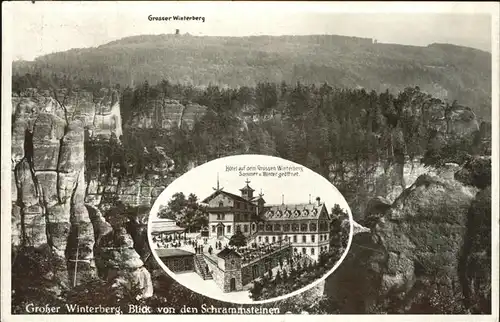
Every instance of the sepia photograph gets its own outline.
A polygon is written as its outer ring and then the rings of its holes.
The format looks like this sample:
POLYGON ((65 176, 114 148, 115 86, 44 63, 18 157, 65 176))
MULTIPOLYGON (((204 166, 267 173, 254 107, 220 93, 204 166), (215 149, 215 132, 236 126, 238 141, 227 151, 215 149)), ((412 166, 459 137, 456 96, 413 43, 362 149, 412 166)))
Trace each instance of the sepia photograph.
MULTIPOLYGON (((279 298, 305 290, 307 286, 315 284, 332 272, 335 264, 347 254, 351 233, 351 222, 347 203, 340 193, 322 176, 289 161, 279 158, 261 155, 240 155, 214 160, 192 170, 179 178, 167 188, 156 201, 149 219, 151 247, 172 276, 181 284, 202 294, 230 302, 249 303, 279 298), (217 171, 217 179, 211 188, 193 184, 195 179, 209 183, 217 171), (266 194, 261 188, 259 193, 252 187, 264 187, 266 194)), ((356 231, 364 228, 357 224, 356 231)))
POLYGON ((51 319, 139 314, 138 318, 164 319, 163 314, 226 315, 309 315, 364 318, 422 319, 422 315, 454 315, 460 320, 498 321, 499 285, 498 121, 499 3, 445 2, 257 2, 16 1, 3 3, 2 18, 2 320, 51 319))

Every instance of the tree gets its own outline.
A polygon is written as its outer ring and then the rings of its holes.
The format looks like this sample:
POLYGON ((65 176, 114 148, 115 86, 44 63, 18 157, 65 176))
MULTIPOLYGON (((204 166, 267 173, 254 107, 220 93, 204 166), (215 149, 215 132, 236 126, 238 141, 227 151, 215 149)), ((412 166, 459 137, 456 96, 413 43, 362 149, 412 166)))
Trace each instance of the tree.
POLYGON ((246 246, 247 240, 246 242, 246 238, 241 231, 238 230, 235 234, 231 236, 229 243, 229 245, 239 247, 237 248, 241 247, 246 246))
POLYGON ((175 215, 168 207, 164 206, 160 208, 157 215, 159 217, 157 218, 162 218, 167 219, 176 220, 176 216, 175 215))
POLYGON ((280 283, 282 280, 282 278, 279 269, 276 274, 274 282, 275 281, 276 283, 280 283))
POLYGON ((158 215, 159 218, 166 218, 174 220, 182 227, 187 228, 190 232, 194 230, 198 230, 202 227, 208 224, 207 216, 198 203, 198 197, 191 193, 186 200, 184 193, 180 192, 174 194, 168 203, 168 206, 160 208, 158 215))
POLYGON ((253 287, 250 289, 251 297, 253 300, 258 300, 260 297, 262 293, 263 287, 262 283, 259 281, 254 281, 253 287))
POLYGON ((187 201, 185 195, 181 192, 179 192, 174 194, 168 204, 169 209, 174 213, 180 213, 187 205, 187 201))

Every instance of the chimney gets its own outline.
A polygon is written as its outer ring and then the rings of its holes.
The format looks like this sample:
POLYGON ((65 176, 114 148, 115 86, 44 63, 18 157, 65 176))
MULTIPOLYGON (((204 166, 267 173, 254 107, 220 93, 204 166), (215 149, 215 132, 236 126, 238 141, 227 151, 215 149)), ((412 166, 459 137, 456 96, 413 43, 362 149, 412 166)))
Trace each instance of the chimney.
POLYGON ((317 206, 320 206, 321 205, 321 201, 320 197, 318 197, 316 198, 317 204, 317 206))
POLYGON ((311 194, 309 194, 309 204, 311 204, 311 194))
POLYGON ((282 205, 284 205, 284 194, 282 194, 282 205))

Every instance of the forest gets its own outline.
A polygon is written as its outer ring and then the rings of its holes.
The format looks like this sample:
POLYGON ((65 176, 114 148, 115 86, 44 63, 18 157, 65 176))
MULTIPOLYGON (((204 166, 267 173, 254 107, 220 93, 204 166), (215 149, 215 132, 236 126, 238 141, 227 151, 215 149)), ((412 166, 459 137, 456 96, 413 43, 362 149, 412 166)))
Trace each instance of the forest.
MULTIPOLYGON (((325 82, 319 86, 298 82, 294 84, 262 82, 253 87, 223 88, 216 85, 200 88, 164 80, 154 86, 146 81, 134 87, 120 88, 120 105, 124 132, 119 141, 101 142, 91 139, 86 142, 86 158, 88 170, 92 172, 102 166, 101 172, 109 172, 112 166, 118 165, 120 172, 126 176, 140 175, 165 161, 154 147, 161 146, 169 157, 176 162, 175 172, 180 175, 193 166, 224 156, 239 154, 263 154, 281 157, 306 166, 328 179, 333 179, 340 184, 339 190, 348 199, 357 192, 357 188, 378 161, 388 165, 418 159, 426 165, 441 166, 448 162, 462 164, 474 155, 490 154, 491 126, 490 122, 482 122, 479 130, 472 133, 456 133, 441 129, 435 119, 445 118, 448 123, 454 110, 460 109, 462 121, 467 122, 475 117, 471 108, 462 106, 456 101, 451 102, 438 99, 416 87, 409 87, 395 96, 388 91, 380 92, 334 87, 325 82), (148 107, 148 102, 165 98, 174 99, 184 104, 191 102, 208 107, 206 113, 195 120, 192 128, 182 126, 174 129, 152 128, 137 128, 129 125, 134 118, 140 118, 148 107), (96 162, 99 157, 108 162, 96 162)), ((13 91, 18 92, 35 84, 43 88, 67 88, 78 90, 98 91, 103 84, 94 80, 80 80, 78 84, 65 77, 45 77, 39 74, 13 77, 13 91)))
POLYGON ((491 54, 477 49, 443 44, 432 44, 428 46, 410 46, 391 44, 373 43, 372 39, 329 35, 294 36, 216 37, 165 34, 128 37, 93 48, 75 49, 42 56, 32 61, 16 61, 13 65, 13 75, 18 75, 42 73, 47 77, 53 73, 64 76, 76 83, 81 79, 93 79, 105 86, 120 85, 134 87, 147 80, 153 85, 165 80, 198 87, 206 87, 210 84, 225 88, 254 87, 260 82, 278 83, 282 81, 292 84, 298 82, 319 86, 324 82, 343 88, 365 88, 369 93, 372 89, 380 93, 388 87, 393 95, 407 86, 417 86, 441 98, 446 97, 472 107, 481 120, 491 121, 491 54))

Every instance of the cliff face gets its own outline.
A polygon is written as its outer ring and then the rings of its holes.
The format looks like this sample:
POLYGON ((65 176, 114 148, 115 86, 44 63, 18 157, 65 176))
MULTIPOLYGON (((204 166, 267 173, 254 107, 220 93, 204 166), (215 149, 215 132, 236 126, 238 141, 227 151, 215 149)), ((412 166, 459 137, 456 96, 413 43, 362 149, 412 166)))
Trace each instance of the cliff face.
MULTIPOLYGON (((12 169, 13 173, 12 194, 13 253, 18 261, 14 261, 14 267, 22 268, 25 264, 21 260, 25 254, 34 251, 40 253, 42 258, 40 262, 33 264, 39 266, 47 264, 49 268, 44 276, 46 286, 58 294, 64 289, 98 277, 102 273, 96 267, 96 252, 101 250, 100 240, 108 235, 117 234, 116 229, 126 240, 126 233, 118 227, 111 227, 97 209, 89 208, 85 201, 87 186, 86 182, 84 145, 86 136, 101 137, 105 139, 121 135, 121 124, 117 93, 113 91, 102 91, 94 95, 90 93, 60 91, 50 92, 41 92, 30 90, 12 98, 12 169)), ((128 281, 141 280, 146 295, 151 293, 152 289, 147 289, 149 274, 145 272, 141 260, 133 248, 129 248, 129 254, 115 259, 122 264, 110 266, 133 277, 128 281), (127 258, 134 258, 132 266, 127 258)), ((106 245, 107 249, 117 249, 118 254, 125 251, 118 237, 113 243, 106 245)), ((118 280, 120 274, 110 277, 118 280)), ((39 267, 32 270, 45 271, 39 267)))
POLYGON ((158 128, 170 130, 176 128, 186 127, 188 129, 192 129, 193 126, 196 119, 201 117, 206 112, 206 107, 198 104, 190 103, 183 105, 177 100, 162 97, 158 99, 148 101, 146 106, 141 106, 141 111, 134 116, 132 116, 127 125, 128 126, 134 128, 158 128))
MULTIPOLYGON (((32 272, 43 272, 44 288, 53 290, 56 294, 72 285, 99 278, 129 287, 138 284, 146 298, 153 293, 151 277, 143 262, 148 256, 146 229, 149 208, 162 191, 181 173, 174 173, 177 161, 168 157, 159 145, 144 154, 154 156, 141 173, 125 173, 120 165, 110 164, 108 148, 123 133, 117 92, 104 90, 97 93, 59 91, 53 92, 29 90, 13 97, 12 134, 12 203, 13 247, 19 269, 32 251, 40 253, 43 261, 50 264, 43 269, 38 262, 32 272), (91 150, 97 153, 91 157, 84 145, 91 140, 99 142, 91 150)), ((486 169, 490 159, 478 159, 458 171, 451 165, 444 170, 425 167, 418 158, 402 158, 397 154, 392 162, 338 163, 330 165, 328 175, 334 185, 354 187, 346 197, 357 220, 363 218, 372 230, 360 229, 345 261, 325 284, 325 293, 336 301, 342 312, 358 313, 397 307, 401 311, 416 310, 421 305, 422 289, 443 285, 437 292, 459 293, 473 306, 483 309, 488 301, 488 270, 476 270, 478 261, 485 268, 488 262, 487 239, 477 239, 488 231, 488 185, 483 182, 492 175, 486 169)), ((419 119, 426 130, 433 130, 443 138, 466 137, 477 131, 478 123, 470 109, 455 105, 449 108, 439 101, 433 101, 418 94, 402 108, 407 116, 419 119)), ((130 118, 125 129, 171 129, 183 127, 191 128, 196 119, 205 113, 206 108, 198 105, 185 105, 173 100, 156 100, 141 108, 142 112, 130 118)), ((265 116, 263 120, 248 108, 240 117, 246 122, 258 123, 275 118, 282 122, 281 116, 265 116)), ((397 136, 410 134, 397 127, 391 129, 389 135, 395 150, 405 150, 397 136)), ((189 167, 195 166, 191 159, 189 167)))
POLYGON ((491 303, 488 286, 488 278, 491 273, 488 265, 480 266, 476 263, 487 263, 490 258, 490 246, 491 240, 486 231, 491 231, 491 224, 487 222, 491 214, 488 202, 491 190, 482 190, 476 195, 480 187, 466 184, 454 178, 455 174, 464 171, 450 166, 448 170, 436 175, 423 174, 392 203, 380 198, 373 201, 367 209, 371 231, 355 235, 348 255, 336 273, 329 277, 326 282, 325 291, 342 313, 362 313, 377 312, 402 313, 436 312, 460 313, 480 307, 480 312, 489 312, 491 303))

